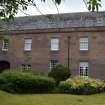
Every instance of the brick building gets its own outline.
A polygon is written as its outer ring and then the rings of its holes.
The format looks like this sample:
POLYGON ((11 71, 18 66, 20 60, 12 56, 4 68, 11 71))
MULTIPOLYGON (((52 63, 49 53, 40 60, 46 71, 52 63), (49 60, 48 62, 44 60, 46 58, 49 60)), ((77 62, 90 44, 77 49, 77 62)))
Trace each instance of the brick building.
POLYGON ((94 13, 90 13, 86 12, 88 13, 70 13, 66 14, 54 15, 54 19, 53 20, 49 20, 46 16, 33 16, 21 17, 15 18, 14 23, 12 20, 8 23, 0 21, 0 71, 2 71, 6 68, 15 68, 18 70, 25 70, 36 69, 47 73, 53 66, 54 65, 58 63, 67 65, 71 68, 71 72, 72 76, 78 75, 94 77, 95 78, 105 79, 105 12, 94 13))

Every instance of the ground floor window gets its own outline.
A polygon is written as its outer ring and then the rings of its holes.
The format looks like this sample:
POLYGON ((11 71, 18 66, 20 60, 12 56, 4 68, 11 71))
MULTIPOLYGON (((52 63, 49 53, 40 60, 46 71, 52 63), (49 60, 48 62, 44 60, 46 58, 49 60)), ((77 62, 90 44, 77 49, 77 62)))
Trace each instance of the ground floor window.
POLYGON ((31 65, 29 64, 22 64, 22 70, 31 70, 31 65))
POLYGON ((54 59, 52 60, 50 60, 50 69, 52 69, 57 63, 58 65, 58 60, 54 59))
POLYGON ((88 62, 80 62, 79 68, 80 76, 88 76, 88 62))

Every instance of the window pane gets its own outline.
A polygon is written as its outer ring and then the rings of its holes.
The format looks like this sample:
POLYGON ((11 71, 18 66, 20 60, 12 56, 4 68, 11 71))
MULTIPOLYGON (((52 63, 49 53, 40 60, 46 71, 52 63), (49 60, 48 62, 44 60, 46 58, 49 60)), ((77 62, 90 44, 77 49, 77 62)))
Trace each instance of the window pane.
POLYGON ((51 39, 51 50, 59 50, 59 39, 51 39))
POLYGON ((2 51, 8 51, 9 41, 8 39, 4 39, 3 42, 2 47, 2 51))
POLYGON ((58 65, 58 60, 50 60, 50 69, 52 69, 57 63, 58 65))
POLYGON ((88 38, 80 38, 80 50, 88 50, 88 38))
POLYGON ((88 38, 80 38, 80 42, 88 42, 88 38))
POLYGON ((22 70, 31 70, 31 65, 29 64, 22 64, 22 70))
POLYGON ((25 44, 25 50, 31 50, 31 44, 25 44))
POLYGON ((88 76, 88 62, 80 62, 80 68, 79 66, 80 72, 80 76, 88 76))
POLYGON ((31 65, 27 65, 27 70, 31 70, 31 65))
POLYGON ((32 43, 32 39, 25 39, 25 43, 32 43))
POLYGON ((32 46, 32 39, 25 39, 25 43, 24 48, 25 51, 30 51, 32 46))

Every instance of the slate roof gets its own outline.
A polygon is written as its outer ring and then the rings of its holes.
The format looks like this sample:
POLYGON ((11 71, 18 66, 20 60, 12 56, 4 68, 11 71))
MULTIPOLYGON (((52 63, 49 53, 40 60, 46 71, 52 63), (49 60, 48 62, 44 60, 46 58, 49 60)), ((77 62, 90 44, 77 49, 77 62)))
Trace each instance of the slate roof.
POLYGON ((10 21, 9 23, 3 22, 1 20, 0 25, 0 31, 9 30, 18 30, 33 29, 42 29, 57 28, 63 28, 78 27, 92 27, 101 26, 105 26, 105 13, 104 11, 102 12, 97 12, 99 13, 95 12, 96 13, 90 12, 84 12, 76 13, 72 13, 58 14, 60 15, 54 14, 55 19, 54 20, 50 20, 45 16, 30 16, 20 17, 16 17, 14 21, 10 21))

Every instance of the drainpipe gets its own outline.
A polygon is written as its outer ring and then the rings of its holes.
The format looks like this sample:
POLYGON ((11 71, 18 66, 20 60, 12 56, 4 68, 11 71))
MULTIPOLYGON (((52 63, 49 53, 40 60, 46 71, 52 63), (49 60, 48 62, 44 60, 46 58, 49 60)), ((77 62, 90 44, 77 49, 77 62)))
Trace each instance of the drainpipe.
POLYGON ((69 69, 70 67, 70 41, 71 37, 69 36, 67 37, 68 41, 68 64, 67 65, 69 69))

